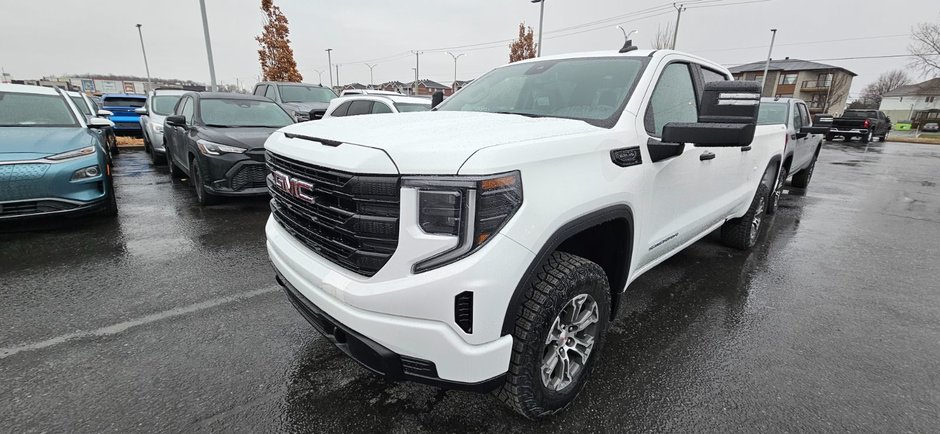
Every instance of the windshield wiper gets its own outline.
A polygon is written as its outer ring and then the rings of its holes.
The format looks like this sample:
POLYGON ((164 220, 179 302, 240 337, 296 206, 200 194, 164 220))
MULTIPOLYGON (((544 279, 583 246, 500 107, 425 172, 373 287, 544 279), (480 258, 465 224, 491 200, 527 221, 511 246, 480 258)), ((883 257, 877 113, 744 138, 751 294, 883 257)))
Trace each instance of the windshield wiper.
POLYGON ((208 127, 221 128, 230 128, 237 127, 237 126, 221 124, 204 124, 208 127))
POLYGON ((533 118, 537 118, 546 117, 544 116, 535 114, 527 113, 512 112, 506 111, 497 111, 499 112, 494 112, 492 113, 501 114, 518 115, 533 118))

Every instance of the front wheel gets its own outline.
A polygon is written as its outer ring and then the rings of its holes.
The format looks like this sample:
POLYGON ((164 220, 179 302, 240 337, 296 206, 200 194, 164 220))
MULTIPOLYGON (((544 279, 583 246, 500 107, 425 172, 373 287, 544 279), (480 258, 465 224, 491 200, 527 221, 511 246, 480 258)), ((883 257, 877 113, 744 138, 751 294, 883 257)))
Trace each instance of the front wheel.
POLYGON ((774 214, 777 210, 781 198, 783 193, 784 186, 788 177, 788 172, 785 167, 781 167, 777 181, 777 184, 772 195, 770 197, 769 204, 767 207, 767 214, 774 214))
POLYGON ((217 196, 213 195, 206 190, 204 181, 198 161, 194 160, 191 163, 191 180, 195 188, 197 199, 200 205, 205 206, 211 205, 218 203, 219 199, 217 196))
POLYGON ((541 267, 529 282, 522 305, 516 311, 510 366, 503 387, 496 392, 497 397, 527 418, 534 419, 561 411, 575 399, 584 386, 594 365, 597 361, 606 336, 610 311, 610 290, 606 275, 599 265, 581 257, 562 252, 554 252, 541 267))
POLYGON ((168 166, 168 171, 171 179, 178 179, 182 178, 182 173, 178 167, 175 163, 171 155, 169 146, 165 146, 165 156, 168 166))

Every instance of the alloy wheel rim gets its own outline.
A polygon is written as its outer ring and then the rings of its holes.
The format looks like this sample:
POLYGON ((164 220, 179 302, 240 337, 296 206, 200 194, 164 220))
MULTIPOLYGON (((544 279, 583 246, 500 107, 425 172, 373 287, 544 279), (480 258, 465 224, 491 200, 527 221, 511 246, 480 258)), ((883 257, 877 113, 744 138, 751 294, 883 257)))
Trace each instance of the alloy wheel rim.
POLYGON ((756 241, 758 235, 763 213, 764 213, 765 209, 765 202, 763 198, 760 198, 757 209, 752 220, 751 225, 750 240, 752 244, 756 241))
POLYGON ((600 316, 597 302, 588 294, 580 294, 569 300, 554 320, 549 330, 543 351, 540 372, 543 385, 550 390, 559 391, 564 389, 573 383, 584 370, 596 340, 600 316))

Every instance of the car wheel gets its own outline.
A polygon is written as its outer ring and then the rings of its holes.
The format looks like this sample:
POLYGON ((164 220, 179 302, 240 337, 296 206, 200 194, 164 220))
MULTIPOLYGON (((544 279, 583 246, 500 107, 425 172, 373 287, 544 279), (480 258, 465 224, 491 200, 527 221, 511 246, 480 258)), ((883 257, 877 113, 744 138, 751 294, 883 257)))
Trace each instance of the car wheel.
POLYGON ((170 175, 171 179, 178 179, 182 178, 182 173, 176 164, 171 156, 170 149, 169 147, 165 147, 166 151, 165 156, 167 162, 169 175, 170 175))
POLYGON ((538 418, 561 411, 575 399, 586 383, 593 367, 597 362, 606 337, 610 311, 610 292, 607 278, 601 266, 586 259, 563 252, 554 252, 544 263, 528 284, 523 302, 515 314, 512 353, 505 383, 495 393, 498 398, 527 418, 538 418))
POLYGON ((860 137, 861 144, 862 143, 869 143, 872 139, 873 136, 871 132, 868 133, 860 137))
POLYGON ((775 188, 769 199, 769 203, 766 212, 768 214, 774 214, 777 210, 788 175, 788 171, 786 167, 781 167, 775 188))
POLYGON ((165 155, 161 155, 157 154, 151 143, 149 151, 150 157, 153 165, 158 166, 156 165, 161 165, 166 163, 165 155))
POLYGON ((827 134, 825 137, 825 141, 830 142, 832 142, 834 140, 834 136, 832 135, 827 134))
POLYGON ((191 181, 194 186, 199 204, 203 206, 212 205, 218 202, 218 197, 213 195, 206 190, 201 172, 198 162, 194 160, 191 163, 191 181))
POLYGON ((112 155, 116 155, 120 153, 120 152, 117 141, 116 134, 112 132, 108 135, 108 143, 110 152, 112 155))
POLYGON ((113 176, 108 175, 107 181, 109 193, 107 199, 107 203, 105 207, 102 211, 102 215, 109 217, 114 217, 118 215, 118 209, 116 199, 116 193, 114 187, 113 176))
POLYGON ((792 177, 791 183, 794 187, 803 188, 807 188, 811 180, 814 171, 815 165, 819 154, 813 156, 813 159, 809 166, 799 172, 792 177))
POLYGON ((721 240, 725 245, 742 250, 748 250, 756 244, 762 225, 767 206, 768 196, 770 192, 770 188, 763 182, 761 182, 749 209, 744 216, 727 221, 721 228, 721 240))

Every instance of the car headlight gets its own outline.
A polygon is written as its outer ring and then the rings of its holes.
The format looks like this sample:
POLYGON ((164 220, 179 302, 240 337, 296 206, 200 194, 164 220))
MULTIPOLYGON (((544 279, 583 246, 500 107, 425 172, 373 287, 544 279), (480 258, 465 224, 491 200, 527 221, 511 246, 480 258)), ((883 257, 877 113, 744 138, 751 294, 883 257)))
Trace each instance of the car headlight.
POLYGON ((204 155, 217 156, 226 153, 244 153, 246 149, 238 147, 230 146, 216 143, 204 140, 197 140, 197 145, 200 151, 204 155))
POLYGON ((164 125, 161 123, 157 123, 155 122, 152 124, 154 128, 154 130, 157 134, 158 133, 162 134, 164 130, 164 125))
POLYGON ((98 165, 94 165, 92 166, 86 167, 75 171, 70 179, 73 181, 83 179, 98 177, 101 173, 100 169, 98 165))
POLYGON ((299 122, 306 121, 310 119, 310 112, 294 111, 293 113, 295 120, 299 122))
POLYGON ((520 173, 516 171, 490 176, 420 177, 407 177, 403 179, 403 186, 418 189, 418 223, 424 233, 455 236, 459 239, 455 248, 415 264, 413 269, 416 274, 449 264, 465 257, 485 245, 511 218, 520 207, 523 200, 523 193, 520 173))
POLYGON ((55 161, 59 161, 64 160, 91 155, 96 153, 96 146, 89 146, 82 148, 78 149, 61 153, 46 157, 46 159, 55 161))

